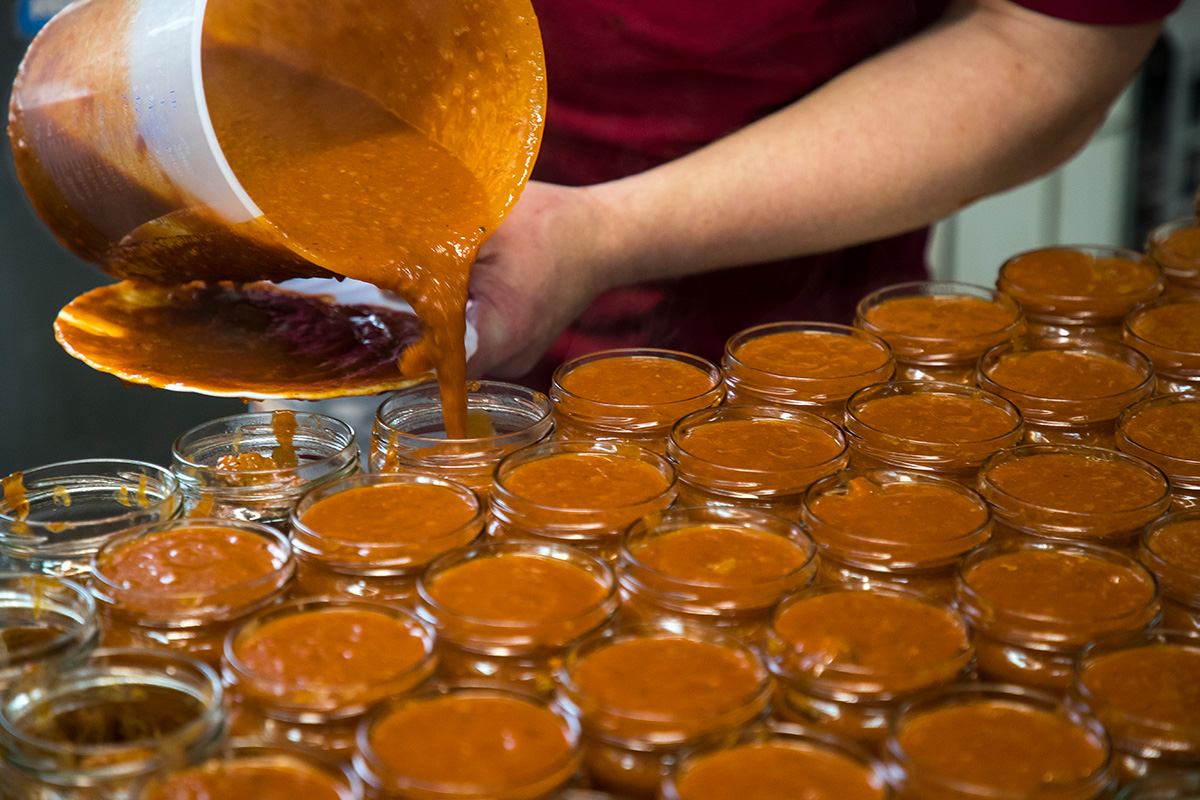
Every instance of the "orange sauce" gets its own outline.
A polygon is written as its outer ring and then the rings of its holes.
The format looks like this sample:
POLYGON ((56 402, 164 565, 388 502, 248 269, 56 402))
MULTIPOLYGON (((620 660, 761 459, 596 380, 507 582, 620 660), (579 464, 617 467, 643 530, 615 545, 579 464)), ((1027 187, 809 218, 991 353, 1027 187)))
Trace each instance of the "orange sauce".
POLYGON ((433 484, 411 483, 380 483, 374 485, 351 487, 319 499, 303 512, 299 522, 320 536, 344 543, 367 543, 375 544, 429 541, 458 530, 473 520, 479 509, 449 487, 433 484))
POLYGON ((1190 461, 1200 462, 1200 403, 1188 402, 1179 402, 1148 407, 1131 416, 1124 422, 1123 432, 1128 439, 1152 453, 1190 461))
POLYGON ((894 334, 923 339, 959 339, 976 337, 1001 331, 1015 323, 1014 314, 996 303, 977 298, 964 296, 943 295, 939 296, 905 297, 888 300, 865 311, 865 320, 886 338, 894 334))
POLYGON ((793 470, 823 464, 835 459, 843 452, 844 444, 825 430, 799 422, 780 419, 731 419, 699 425, 685 432, 676 443, 692 457, 721 466, 768 472, 793 470))
POLYGON ((560 453, 518 465, 504 479, 504 488, 522 499, 548 508, 561 509, 614 509, 646 502, 662 494, 670 488, 669 480, 651 464, 616 454, 592 453, 560 453))
POLYGON ((697 525, 641 540, 629 549, 637 561, 664 576, 678 580, 724 587, 746 587, 783 578, 808 562, 808 556, 795 542, 778 535, 749 528, 697 525))
POLYGON ((1151 725, 1164 723, 1197 731, 1196 744, 1200 749, 1200 675, 1200 648, 1171 644, 1162 644, 1131 648, 1103 654, 1086 666, 1079 679, 1100 705, 1093 704, 1093 711, 1115 736, 1120 736, 1131 718, 1151 725), (1104 707, 1111 707, 1112 714, 1104 707))
POLYGON ((448 786, 471 787, 469 796, 516 797, 539 797, 566 780, 574 769, 573 746, 560 719, 550 710, 515 697, 467 695, 452 695, 408 702, 373 724, 369 733, 370 749, 398 784, 404 787, 403 797, 448 796, 448 786), (541 792, 514 792, 546 783, 541 792))
POLYGON ((736 350, 734 357, 746 366, 774 374, 802 378, 841 378, 864 374, 883 367, 888 362, 888 353, 876 343, 850 336, 812 331, 792 331, 776 333, 751 339, 736 350))
POLYGON ((814 499, 809 506, 815 524, 823 529, 828 526, 858 537, 888 542, 933 543, 960 538, 977 530, 987 521, 986 509, 966 495, 949 487, 929 484, 900 482, 879 484, 862 477, 849 479, 843 493, 824 493, 814 499))
POLYGON ((2 481, 3 497, 5 504, 11 511, 9 515, 19 524, 14 532, 22 532, 21 524, 27 516, 30 508, 26 490, 23 481, 23 472, 17 471, 4 477, 2 481))
POLYGON ((950 395, 928 393, 882 397, 870 400, 855 411, 855 415, 862 423, 880 432, 905 439, 933 443, 964 443, 983 442, 998 438, 1013 431, 1016 423, 1011 415, 984 400, 950 395))
POLYGON ((1099 256, 1065 248, 1046 248, 1027 253, 1009 261, 1003 268, 1002 278, 1011 285, 1010 291, 1021 303, 1030 298, 1039 299, 1045 297, 1068 298, 1094 297, 1111 298, 1145 291, 1154 285, 1157 276, 1155 270, 1147 263, 1123 258, 1099 256))
POLYGON ((1152 536, 1148 538, 1147 545, 1152 553, 1168 565, 1200 578, 1200 520, 1179 520, 1157 528, 1152 536))
POLYGON ((991 484, 1010 496, 1043 509, 1096 514, 1130 511, 1147 507, 1164 497, 1166 490, 1164 482, 1134 464, 1122 460, 1099 458, 1080 453, 1042 453, 1025 455, 997 465, 986 475, 991 484))
POLYGON ((575 396, 591 401, 611 405, 629 405, 638 406, 673 403, 700 397, 714 388, 712 377, 698 367, 669 358, 646 356, 615 356, 581 363, 560 376, 558 382, 564 390, 575 396))
POLYGON ((1166 262, 1164 266, 1176 266, 1175 261, 1191 261, 1200 260, 1200 226, 1184 227, 1172 232, 1159 242, 1155 243, 1156 256, 1163 255, 1166 262))
POLYGON ((730 748, 700 758, 677 778, 677 789, 680 800, 729 800, 733 798, 752 798, 756 800, 881 800, 887 795, 880 782, 864 765, 842 755, 813 747, 763 743, 730 748))
POLYGON ((990 379, 1002 388, 1030 396, 1081 400, 1114 396, 1133 390, 1146 381, 1146 376, 1127 364, 1100 354, 1066 350, 1034 350, 1010 354, 1002 358, 987 374, 990 379))
POLYGON ((315 769, 294 765, 216 761, 183 770, 151 789, 143 800, 265 800, 345 800, 345 796, 337 783, 330 777, 315 769))
POLYGON ((1130 320, 1130 328, 1134 334, 1149 343, 1180 352, 1192 354, 1200 353, 1200 302, 1183 300, 1149 308, 1143 311, 1130 320))

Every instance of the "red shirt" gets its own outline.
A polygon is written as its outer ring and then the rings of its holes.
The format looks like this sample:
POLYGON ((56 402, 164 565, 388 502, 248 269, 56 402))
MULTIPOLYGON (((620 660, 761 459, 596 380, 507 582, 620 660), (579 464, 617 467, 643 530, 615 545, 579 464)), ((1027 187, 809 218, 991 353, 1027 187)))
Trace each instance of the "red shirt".
MULTIPOLYGON (((694 150, 796 100, 844 70, 933 23, 950 0, 564 0, 533 0, 543 35, 549 95, 545 131, 534 179, 569 185, 592 184, 639 172, 694 150)), ((604 348, 641 345, 683 350, 718 362, 727 337, 751 325, 780 320, 851 322, 858 298, 887 284, 926 278, 926 230, 844 250, 769 264, 733 268, 667 282, 620 288, 602 295, 556 343, 527 382, 544 387, 554 366, 571 357, 604 348)), ((1181 0, 1018 0, 1030 8, 1077 21, 1130 22, 1166 16, 1181 0)))

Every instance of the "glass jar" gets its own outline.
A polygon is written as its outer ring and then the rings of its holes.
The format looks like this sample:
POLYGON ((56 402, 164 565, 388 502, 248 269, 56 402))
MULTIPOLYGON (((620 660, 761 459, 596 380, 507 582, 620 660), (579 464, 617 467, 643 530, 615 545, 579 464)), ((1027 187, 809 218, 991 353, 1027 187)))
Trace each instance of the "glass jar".
POLYGON ((1200 795, 1200 770, 1181 770, 1146 775, 1133 781, 1121 789, 1113 800, 1196 800, 1200 795))
POLYGON ((583 762, 594 785, 628 798, 654 798, 667 772, 685 750, 716 743, 766 716, 771 692, 770 676, 755 647, 707 626, 665 623, 617 627, 589 637, 570 649, 556 674, 559 698, 570 713, 581 721, 583 762))
POLYGON ((1156 376, 1156 392, 1160 394, 1190 392, 1200 392, 1200 295, 1164 297, 1136 308, 1127 315, 1123 331, 1123 341, 1143 354, 1152 362, 1156 376))
POLYGON ((591 353, 565 362, 555 370, 551 390, 558 440, 617 441, 644 447, 658 453, 664 452, 672 425, 688 413, 720 404, 726 392, 720 368, 701 357, 677 351, 648 348, 627 348, 591 353))
POLYGON ((994 453, 1021 442, 1024 432, 1023 421, 1017 408, 1005 398, 977 388, 932 381, 897 381, 865 388, 855 393, 848 402, 845 431, 851 454, 851 467, 859 469, 894 468, 944 477, 973 487, 982 463, 994 453))
POLYGON ((1171 501, 1170 488, 1165 474, 1148 462, 1107 448, 1044 444, 1017 446, 993 455, 982 467, 978 491, 989 504, 996 521, 996 538, 1051 540, 1097 544, 1119 549, 1132 555, 1142 529, 1169 509, 1171 501))
POLYGON ((100 636, 100 626, 93 597, 84 587, 73 581, 39 574, 2 572, 0 576, 0 688, 10 686, 32 674, 70 669, 85 659, 97 644, 100 636))
POLYGON ((1200 429, 1200 395, 1180 394, 1169 394, 1142 401, 1127 408, 1117 419, 1116 444, 1118 450, 1153 464, 1164 472, 1170 481, 1173 504, 1176 509, 1200 509, 1200 440, 1194 432, 1200 429))
POLYGON ((322 595, 357 597, 412 605, 415 601, 417 578, 428 563, 447 551, 469 546, 481 536, 486 522, 486 504, 474 490, 452 481, 428 475, 367 473, 325 483, 306 494, 292 511, 290 531, 297 562, 297 576, 292 595, 299 597, 322 595))
POLYGON ((913 700, 902 707, 891 724, 886 744, 888 773, 898 800, 1093 800, 1110 796, 1116 785, 1109 741, 1104 729, 1094 718, 1061 703, 1051 695, 1025 688, 1001 684, 961 684, 913 700))
POLYGON ((469 684, 450 684, 415 696, 394 698, 373 711, 360 725, 354 765, 373 797, 379 800, 437 800, 455 798, 478 800, 530 800, 544 797, 568 783, 579 769, 579 724, 554 701, 547 702, 511 689, 469 684))
POLYGON ((1001 265, 996 287, 1017 301, 1025 313, 1028 335, 1035 337, 1091 337, 1120 340, 1124 317, 1136 306, 1157 298, 1164 290, 1164 272, 1160 265, 1143 254, 1123 248, 1104 245, 1078 245, 1040 248, 1015 255, 1001 265))
POLYGON ((820 550, 818 585, 901 586, 946 600, 953 598, 958 561, 966 552, 990 540, 993 528, 992 512, 979 493, 956 482, 918 472, 884 469, 840 472, 815 482, 805 494, 799 520, 820 550))
POLYGON ((359 468, 359 452, 353 429, 343 421, 321 414, 283 409, 267 412, 238 414, 209 421, 185 431, 172 445, 172 468, 184 492, 187 516, 227 518, 284 527, 292 508, 307 491, 324 482, 355 473, 359 468))
POLYGON ((848 458, 846 440, 839 426, 822 417, 805 412, 766 406, 727 405, 695 412, 680 419, 671 432, 666 455, 676 466, 681 506, 715 505, 746 508, 768 512, 793 520, 798 517, 802 494, 814 481, 845 468, 848 458))
POLYGON ((0 552, 10 560, 13 569, 66 577, 86 577, 90 570, 91 558, 105 540, 123 530, 176 517, 183 511, 183 498, 178 481, 170 471, 152 464, 121 459, 89 459, 50 464, 8 475, 2 481, 3 495, 0 499, 0 552))
POLYGON ((0 784, 22 800, 127 800, 144 780, 163 771, 202 761, 222 747, 226 726, 220 679, 212 669, 190 657, 164 650, 108 649, 95 650, 85 662, 59 672, 45 673, 12 687, 0 705, 0 751, 5 752, 5 762, 0 768, 0 784))
POLYGON ((627 623, 670 620, 704 624, 750 641, 759 641, 764 635, 772 608, 786 595, 812 583, 816 572, 815 546, 797 524, 777 516, 753 510, 722 507, 679 507, 635 521, 622 537, 618 569, 622 597, 620 618, 627 623))
POLYGON ((1200 769, 1200 652, 1200 633, 1168 630, 1153 630, 1102 637, 1090 643, 1081 651, 1075 663, 1071 699, 1100 721, 1111 737, 1121 779, 1127 781, 1144 774, 1178 768, 1200 769))
POLYGON ((519 449, 546 441, 555 432, 552 404, 544 393, 504 382, 480 381, 468 384, 467 401, 469 432, 476 435, 467 439, 447 439, 444 429, 439 388, 435 382, 424 382, 393 393, 378 407, 371 438, 370 470, 374 472, 408 472, 438 476, 467 486, 486 498, 491 488, 492 471, 501 459, 519 449))
POLYGON ((885 800, 890 796, 882 763, 863 749, 848 741, 797 725, 772 723, 748 729, 723 745, 688 754, 672 768, 660 794, 664 800, 690 800, 697 798, 748 796, 803 798, 854 798, 858 800, 885 800))
POLYGON ((1138 559, 1157 579, 1162 596, 1162 626, 1168 628, 1200 632, 1200 508, 1167 514, 1150 524, 1141 534, 1138 559))
POLYGON ((498 464, 493 481, 491 516, 488 523, 488 535, 498 539, 532 539, 574 545, 610 561, 615 559, 622 531, 639 518, 665 509, 674 503, 677 492, 674 466, 662 456, 641 447, 618 442, 556 441, 528 447, 509 455, 498 464))
POLYGON ((280 601, 291 583, 295 568, 291 544, 285 535, 265 525, 231 520, 191 518, 140 527, 111 538, 94 556, 92 587, 104 626, 103 643, 110 647, 168 647, 217 667, 220 663, 223 641, 229 629, 254 611, 280 601))
POLYGON ((441 662, 439 674, 455 680, 488 679, 546 696, 553 692, 552 672, 570 646, 613 621, 619 602, 615 573, 608 563, 576 548, 554 543, 507 541, 490 543, 445 554, 428 565, 419 581, 419 614, 433 625, 438 634, 441 662))
POLYGON ((811 725, 877 751, 883 741, 889 719, 903 702, 915 695, 968 678, 973 662, 974 650, 971 631, 965 619, 947 603, 897 587, 836 586, 810 589, 789 596, 774 611, 766 644, 767 662, 778 683, 772 715, 786 721, 811 725))
POLYGON ((978 674, 982 679, 1010 682, 1061 694, 1071 686, 1073 661, 1084 645, 1101 635, 1140 630, 1157 623, 1161 610, 1159 592, 1153 575, 1134 559, 1107 548, 1093 545, 1044 542, 994 542, 971 551, 960 563, 956 605, 974 628, 978 674))
POLYGON ((364 800, 362 782, 348 765, 321 752, 298 746, 243 738, 233 740, 218 753, 201 763, 151 778, 136 796, 137 800, 179 800, 183 798, 270 800, 284 797, 295 798, 298 791, 307 800, 364 800))
POLYGON ((888 343, 871 333, 849 326, 815 322, 777 322, 752 327, 733 335, 726 343, 722 362, 727 404, 768 405, 815 413, 839 425, 843 424, 846 400, 853 392, 863 387, 891 380, 895 372, 895 361, 888 343))
POLYGON ((1021 307, 1007 294, 982 286, 952 281, 920 281, 887 286, 864 297, 857 305, 855 325, 886 340, 896 357, 896 380, 928 380, 973 385, 976 361, 987 349, 1011 339, 1023 331, 1025 323, 1021 307))
POLYGON ((1014 340, 989 350, 979 360, 978 385, 983 389, 1006 398, 1020 410, 1025 426, 1025 441, 1032 443, 1071 444, 1114 447, 1117 417, 1129 406, 1151 396, 1155 387, 1155 372, 1150 360, 1133 348, 1118 342, 1095 339, 1043 338, 1014 340))
POLYGON ((1161 223, 1148 233, 1145 245, 1146 254, 1164 269, 1167 293, 1174 295, 1200 290, 1200 221, 1194 215, 1161 223))
POLYGON ((357 725, 368 709, 388 697, 414 691, 436 671, 435 631, 411 612, 389 604, 342 598, 317 597, 291 601, 257 612, 227 635, 221 669, 231 697, 232 730, 236 736, 256 736, 270 742, 297 742, 344 758, 353 750, 357 725))

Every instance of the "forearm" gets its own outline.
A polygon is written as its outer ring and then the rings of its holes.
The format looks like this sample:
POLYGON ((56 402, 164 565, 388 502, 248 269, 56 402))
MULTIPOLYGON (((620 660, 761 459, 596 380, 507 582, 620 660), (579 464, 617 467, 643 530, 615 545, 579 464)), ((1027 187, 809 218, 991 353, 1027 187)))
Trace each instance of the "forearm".
POLYGON ((690 155, 641 174, 586 189, 573 224, 564 227, 575 262, 609 286, 829 250, 892 235, 937 221, 973 199, 1019 184, 1055 167, 1079 148, 1101 122, 1109 105, 1130 79, 1157 35, 1158 25, 1102 28, 1054 20, 992 0, 963 3, 937 27, 857 66, 791 106, 690 155))

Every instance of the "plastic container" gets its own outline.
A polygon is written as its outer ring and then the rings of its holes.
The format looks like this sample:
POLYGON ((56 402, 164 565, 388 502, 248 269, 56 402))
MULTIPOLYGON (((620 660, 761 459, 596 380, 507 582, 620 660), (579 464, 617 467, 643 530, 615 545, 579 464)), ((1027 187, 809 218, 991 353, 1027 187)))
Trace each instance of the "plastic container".
POLYGON ((850 326, 813 322, 779 322, 756 326, 734 334, 726 343, 721 365, 725 383, 727 404, 770 405, 815 413, 839 425, 844 422, 845 402, 853 392, 863 387, 891 380, 895 373, 895 360, 886 341, 870 333, 850 326))
POLYGON ((896 380, 929 380, 973 385, 976 361, 987 349, 1011 339, 1024 330, 1025 322, 1021 308, 1011 297, 989 288, 966 283, 943 281, 923 281, 891 285, 869 294, 858 302, 855 325, 886 340, 896 357, 896 380))
POLYGON ((1148 256, 1161 265, 1165 274, 1167 294, 1175 295, 1200 290, 1200 221, 1194 215, 1162 223, 1151 230, 1146 237, 1145 249, 1148 256))
POLYGON ((1162 595, 1162 627, 1200 632, 1200 508, 1167 514, 1147 526, 1141 535, 1137 558, 1157 579, 1162 595))
POLYGON ((1156 393, 1161 394, 1191 392, 1200 392, 1200 295, 1164 297, 1133 309, 1126 317, 1123 333, 1123 341, 1143 354, 1152 362, 1156 376, 1156 393))
POLYGON ((69 670, 86 659, 99 641, 100 625, 93 597, 89 591, 74 581, 36 574, 0 572, 0 664, 0 686, 15 686, 17 682, 34 673, 69 670))
POLYGON ((353 474, 359 470, 359 450, 352 427, 327 415, 286 410, 233 415, 201 423, 180 435, 172 444, 172 468, 185 495, 187 516, 228 518, 284 527, 294 506, 304 494, 322 483, 353 474))
POLYGON ((1156 382, 1154 367, 1148 358, 1133 348, 1119 342, 1096 339, 1049 338, 1012 340, 989 350, 979 359, 977 383, 983 389, 1006 398, 1020 410, 1025 426, 1025 440, 1031 443, 1070 444, 1114 448, 1117 417, 1129 406, 1154 394, 1156 382))
POLYGON ((557 438, 561 440, 615 441, 640 446, 659 453, 664 452, 672 425, 686 414, 720 404, 726 393, 720 368, 705 359, 682 352, 649 348, 628 348, 596 352, 564 362, 554 372, 551 389, 557 438))
POLYGON ((183 495, 175 475, 158 465, 121 459, 89 459, 49 464, 6 476, 3 480, 3 496, 0 500, 0 550, 17 570, 67 577, 86 577, 90 570, 92 554, 108 539, 124 530, 177 517, 183 511, 183 495))
POLYGON ((292 594, 297 597, 327 595, 380 600, 413 605, 419 576, 428 563, 447 551, 469 546, 482 535, 487 517, 485 503, 475 491, 452 481, 424 474, 361 474, 322 484, 305 495, 292 511, 290 529, 297 562, 297 578, 292 594))
POLYGON ((467 405, 469 418, 486 419, 491 430, 477 431, 486 434, 467 439, 447 439, 444 429, 439 389, 435 384, 425 382, 391 394, 378 408, 371 437, 370 470, 374 472, 409 472, 432 475, 460 483, 473 489, 486 497, 491 489, 492 472, 501 459, 519 449, 546 441, 555 432, 551 402, 545 394, 514 384, 486 381, 468 386, 467 405))
POLYGON ((1200 443, 1190 432, 1200 425, 1200 394, 1170 394, 1142 401, 1129 407, 1117 419, 1116 446, 1121 451, 1157 466, 1169 478, 1174 508, 1181 509, 1200 508, 1200 443))

